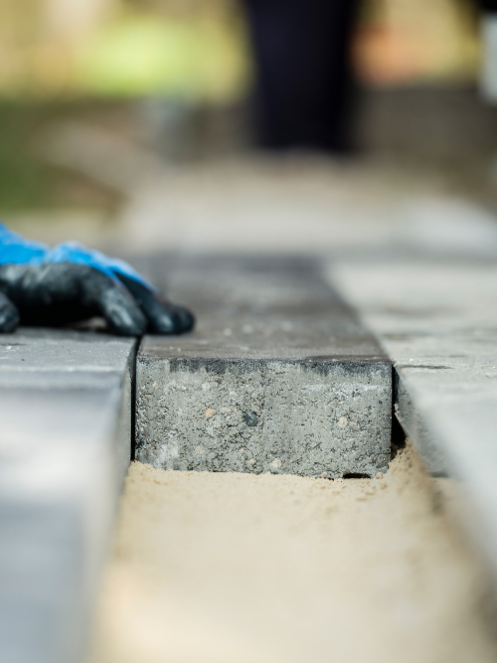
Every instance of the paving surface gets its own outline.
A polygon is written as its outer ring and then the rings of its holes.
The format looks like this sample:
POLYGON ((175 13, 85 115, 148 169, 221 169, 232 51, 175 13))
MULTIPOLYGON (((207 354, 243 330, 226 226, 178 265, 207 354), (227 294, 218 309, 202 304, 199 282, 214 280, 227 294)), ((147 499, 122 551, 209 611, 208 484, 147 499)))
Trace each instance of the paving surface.
POLYGON ((459 479, 464 497, 460 511, 493 566, 497 571, 497 475, 497 308, 497 265, 494 260, 442 258, 431 259, 407 257, 401 262, 396 258, 336 264, 332 272, 333 280, 357 307, 365 321, 376 334, 394 362, 397 378, 395 405, 398 418, 424 458, 428 468, 435 474, 448 474, 459 479))
POLYGON ((134 368, 134 341, 73 332, 20 329, 16 334, 0 336, 0 531, 0 660, 5 663, 76 663, 84 657, 89 617, 118 497, 129 461, 131 438, 131 384, 134 368))
MULTIPOLYGON (((176 299, 191 306, 199 318, 198 330, 186 337, 146 337, 140 348, 137 361, 136 458, 163 469, 284 473, 332 478, 355 472, 372 476, 386 469, 390 456, 391 403, 392 379, 391 364, 353 313, 321 278, 319 263, 309 259, 275 258, 200 258, 184 259, 174 274, 170 291, 176 299)), ((157 272, 165 261, 158 258, 151 270, 157 272)))
MULTIPOLYGON (((374 166, 340 168, 335 164, 323 161, 259 160, 245 164, 227 163, 215 165, 208 163, 196 168, 164 168, 163 164, 128 145, 106 139, 111 137, 76 128, 67 135, 64 163, 79 168, 92 177, 122 192, 127 198, 118 224, 108 226, 107 249, 112 254, 119 245, 122 251, 192 250, 231 253, 306 253, 310 255, 334 255, 337 260, 335 274, 343 296, 356 304, 367 321, 380 337, 384 348, 397 363, 397 414, 434 473, 449 473, 463 480, 466 498, 458 502, 457 511, 470 502, 474 508, 467 521, 474 525, 476 534, 491 558, 497 544, 497 529, 492 510, 496 503, 494 469, 496 464, 494 436, 496 407, 493 383, 495 361, 494 316, 496 294, 492 284, 496 282, 492 264, 454 262, 450 270, 446 262, 437 269, 438 253, 472 254, 486 260, 497 255, 497 228, 494 218, 479 207, 458 199, 461 191, 450 191, 436 172, 424 168, 421 180, 417 181, 412 172, 374 166), (405 265, 405 260, 392 260, 392 255, 414 250, 427 256, 434 254, 435 258, 405 265), (353 259, 355 254, 361 255, 359 261, 353 259), (343 261, 348 252, 349 263, 343 261)), ((157 380, 148 380, 149 403, 144 403, 142 423, 156 433, 156 449, 163 453, 166 447, 160 448, 167 411, 171 375, 178 380, 179 371, 166 375, 165 368, 173 365, 183 367, 181 379, 192 381, 187 384, 178 382, 180 400, 175 400, 174 429, 198 469, 215 469, 218 438, 235 430, 249 436, 252 448, 243 443, 239 449, 250 450, 243 464, 239 456, 224 455, 221 459, 244 471, 269 471, 276 474, 284 470, 281 440, 276 440, 278 454, 266 454, 257 436, 264 419, 250 403, 255 385, 246 383, 247 374, 238 369, 248 360, 257 369, 249 372, 265 385, 283 378, 285 385, 303 387, 297 381, 311 373, 295 369, 308 362, 308 357, 319 357, 319 363, 325 365, 331 355, 322 355, 328 351, 335 360, 330 366, 350 366, 351 355, 356 368, 366 363, 371 370, 370 355, 385 360, 354 318, 350 327, 339 326, 337 319, 327 318, 333 323, 332 340, 323 341, 322 318, 307 307, 301 291, 293 281, 285 292, 300 293, 296 300, 299 309, 305 309, 305 315, 299 319, 292 306, 276 314, 273 310, 275 291, 281 298, 282 288, 268 288, 252 282, 244 291, 245 276, 235 279, 235 270, 223 266, 212 284, 197 279, 197 285, 181 281, 186 271, 171 269, 182 276, 164 283, 167 274, 163 262, 144 261, 140 266, 162 288, 180 301, 191 304, 200 314, 201 322, 196 336, 168 340, 160 346, 145 345, 142 366, 146 374, 153 364, 157 370, 157 380), (243 387, 241 400, 233 412, 221 411, 233 407, 221 385, 221 377, 227 375, 243 387), (179 412, 181 402, 198 417, 190 421, 192 428, 203 435, 202 444, 185 441, 183 413, 179 412), (231 356, 224 373, 207 372, 205 365, 216 366, 216 353, 229 347, 231 356), (283 376, 267 366, 278 350, 278 370, 283 366, 289 370, 283 376), (210 387, 201 391, 190 366, 196 364, 198 378, 205 369, 206 377, 200 384, 210 387), (359 353, 343 342, 349 332, 354 337, 353 346, 362 348, 359 353), (221 292, 231 304, 222 307, 218 300, 221 292), (206 441, 213 445, 214 458, 208 458, 206 441), (240 300, 231 299, 235 285, 240 293, 240 300), (219 401, 218 406, 206 398, 211 394, 219 401), (282 358, 281 351, 283 333, 286 355, 282 358), (264 347, 270 348, 269 355, 264 356, 264 347), (270 318, 272 323, 265 328, 264 323, 270 318), (303 326, 302 319, 313 322, 303 326), (259 301, 267 304, 258 309, 259 301)), ((391 526, 390 516, 405 494, 403 481, 399 481, 391 502, 382 502, 385 521, 377 526, 368 538, 364 533, 372 520, 370 511, 361 519, 347 512, 342 521, 342 534, 357 534, 357 539, 336 564, 330 563, 329 551, 340 538, 332 525, 321 530, 331 534, 323 548, 323 572, 340 569, 334 580, 339 583, 344 577, 343 590, 344 601, 348 606, 350 582, 357 582, 358 596, 348 613, 349 621, 342 622, 343 602, 324 623, 323 636, 329 642, 329 624, 337 625, 337 640, 344 634, 343 647, 344 656, 361 643, 356 618, 358 608, 365 606, 363 628, 369 630, 372 616, 382 615, 377 606, 392 606, 392 621, 384 628, 385 621, 378 620, 378 632, 382 633, 377 649, 381 661, 386 647, 399 634, 398 621, 407 615, 413 616, 413 639, 401 641, 391 660, 398 660, 412 652, 413 660, 428 660, 426 652, 433 656, 434 663, 443 660, 481 660, 485 658, 459 644, 458 638, 476 614, 474 607, 482 604, 479 597, 473 603, 461 594, 451 593, 462 576, 457 569, 446 576, 448 555, 455 547, 442 545, 438 563, 432 576, 420 571, 426 548, 424 539, 419 547, 419 557, 413 562, 411 533, 417 524, 423 533, 429 516, 438 510, 436 502, 409 522, 404 543, 396 538, 397 527, 393 527, 391 536, 385 536, 385 525, 391 526), (340 573, 356 551, 360 552, 369 544, 379 546, 372 556, 371 573, 360 560, 348 575, 340 573), (447 659, 435 654, 430 648, 420 652, 412 646, 432 641, 426 635, 436 633, 447 634, 441 639, 447 659), (410 588, 420 592, 430 588, 436 589, 416 613, 406 599, 410 588), (393 580, 389 590, 378 594, 378 602, 367 606, 363 602, 371 592, 362 593, 358 590, 368 586, 372 593, 388 584, 385 579, 393 568, 393 580), (446 620, 444 610, 471 605, 460 621, 446 620), (399 550, 405 552, 406 565, 398 568, 399 550), (379 570, 378 561, 386 559, 385 576, 379 570), (441 606, 442 612, 430 613, 425 607, 441 606), (445 576, 447 581, 439 586, 436 579, 445 576), (396 600, 392 602, 391 595, 397 591, 396 600)), ((58 476, 62 448, 73 438, 80 449, 88 443, 88 430, 92 439, 105 439, 94 432, 102 429, 101 419, 95 415, 98 407, 108 410, 105 389, 99 390, 96 385, 106 383, 106 375, 95 376, 94 386, 77 391, 78 379, 90 386, 87 375, 77 371, 66 371, 59 377, 46 367, 25 378, 21 372, 7 376, 2 398, 5 421, 13 421, 1 453, 21 453, 20 439, 32 440, 23 462, 30 481, 17 479, 16 485, 33 488, 43 475, 47 477, 43 491, 58 484, 49 477, 58 476), (15 407, 15 395, 10 388, 11 380, 19 381, 19 389, 28 388, 30 380, 35 380, 37 387, 27 392, 31 418, 23 417, 26 408, 15 407), (41 473, 41 439, 45 450, 46 436, 40 435, 48 427, 54 440, 61 440, 41 473), (74 394, 73 401, 60 385, 69 379, 74 380, 70 393, 74 394), (68 413, 72 426, 61 423, 60 435, 57 431, 61 413, 68 413), (32 466, 27 460, 33 458, 32 466)), ((115 585, 117 599, 113 606, 128 611, 124 637, 117 640, 120 647, 124 642, 128 649, 119 649, 117 660, 122 663, 126 655, 140 652, 130 660, 146 660, 163 630, 179 614, 184 638, 177 636, 181 629, 175 630, 178 660, 184 662, 186 655, 182 647, 195 641, 189 606, 182 614, 177 601, 168 603, 163 613, 154 603, 136 601, 144 587, 131 576, 130 585, 123 585, 119 573, 115 585), (135 624, 143 627, 147 637, 133 641, 135 624)), ((40 615, 55 614, 46 608, 51 604, 53 583, 47 581, 46 586, 39 585, 38 603, 30 598, 30 605, 43 605, 37 612, 40 626, 37 636, 26 638, 30 642, 47 642, 51 635, 52 616, 44 623, 40 615)), ((205 578, 210 578, 194 526, 185 547, 178 545, 177 560, 173 556, 172 564, 185 559, 185 550, 200 554, 185 566, 187 575, 192 569, 205 578)), ((261 513, 267 514, 266 503, 258 504, 259 489, 251 496, 242 495, 244 501, 234 503, 234 517, 216 531, 230 538, 230 523, 239 523, 237 504, 248 507, 249 525, 256 524, 261 513)), ((37 220, 25 234, 54 242, 65 240, 75 231, 64 223, 56 224, 50 237, 46 237, 47 223, 37 220)), ((49 522, 60 522, 58 541, 74 541, 82 531, 73 527, 75 511, 69 511, 69 516, 60 515, 49 522)), ((17 515, 8 527, 21 532, 21 522, 31 523, 25 530, 28 543, 34 530, 37 537, 45 536, 49 528, 35 528, 35 523, 50 521, 40 515, 24 519, 17 515)), ((225 539, 213 537, 212 559, 226 559, 227 569, 232 560, 242 559, 245 548, 241 547, 239 556, 231 554, 225 539), (225 558, 219 555, 220 549, 227 554, 225 558)), ((312 553, 289 565, 289 577, 302 573, 302 587, 307 583, 307 570, 315 568, 312 553)), ((315 589, 322 601, 323 612, 316 611, 316 620, 310 622, 313 629, 319 617, 326 614, 327 603, 336 590, 336 583, 331 583, 328 591, 321 594, 322 577, 317 573, 315 589)), ((55 550, 62 550, 56 545, 44 559, 52 559, 52 567, 43 567, 47 579, 57 570, 62 578, 62 568, 76 568, 79 562, 74 560, 66 567, 56 561, 55 550)), ((138 519, 130 529, 130 537, 138 546, 142 541, 135 524, 143 522, 151 537, 158 531, 157 520, 138 519)), ((290 523, 290 536, 281 548, 283 554, 291 554, 307 541, 306 536, 293 537, 295 523, 290 523)), ((330 427, 349 445, 353 419, 344 414, 337 419, 345 426, 330 427)), ((280 577, 281 556, 275 555, 260 583, 280 577)), ((310 481, 306 478, 282 476, 258 477, 244 474, 243 481, 310 481)), ((265 560, 256 546, 244 565, 240 564, 240 577, 245 579, 247 568, 253 563, 263 564, 265 560)), ((91 244, 107 241, 105 237, 88 234, 89 224, 85 222, 76 237, 91 244)), ((16 551, 29 549, 29 543, 4 553, 7 560, 19 559, 19 578, 23 572, 23 556, 16 551)), ((260 540, 265 543, 268 534, 278 533, 280 513, 263 528, 260 540)), ((314 529, 317 501, 313 498, 309 502, 309 511, 300 519, 314 529)), ((202 513, 201 508, 211 483, 206 483, 191 512, 202 513)), ((300 633, 301 618, 313 614, 311 609, 298 614, 293 627, 285 632, 300 633)), ((250 658, 248 645, 255 641, 249 624, 246 637, 240 648, 250 658)), ((138 457, 148 460, 147 438, 139 438, 138 457)), ((64 577, 64 592, 59 595, 68 597, 74 575, 71 570, 64 577)), ((208 630, 198 639, 203 643, 212 632, 219 634, 218 643, 226 642, 225 631, 208 630)), ((72 451, 66 467, 87 467, 72 451)), ((168 544, 179 542, 182 538, 171 536, 167 520, 163 530, 168 544)), ((269 615, 277 617, 287 606, 278 604, 281 590, 269 615)), ((211 638, 211 660, 220 661, 215 637, 211 638)), ((412 515, 410 508, 419 491, 414 490, 405 503, 406 513, 412 515)), ((72 502, 66 497, 78 482, 72 473, 65 495, 67 505, 72 502)), ((293 416, 299 415, 299 403, 284 401, 293 416)), ((303 385, 313 396, 323 383, 312 383, 303 385)), ((5 628, 14 632, 17 621, 10 617, 4 620, 5 628)), ((187 499, 178 506, 178 513, 189 516, 187 499)), ((95 487, 91 490, 76 489, 77 494, 101 495, 95 487)), ((324 515, 336 508, 335 502, 325 502, 324 515)), ((149 481, 153 487, 166 480, 164 472, 160 472, 161 479, 149 481)), ((222 475, 209 473, 208 482, 218 482, 222 475)), ((57 609, 59 618, 67 612, 62 601, 57 609)), ((332 311, 334 304, 325 298, 335 297, 328 292, 319 303, 327 301, 332 311)), ((213 518, 223 511, 214 500, 213 518)), ((29 514, 35 514, 34 498, 28 502, 29 514)), ((240 531, 250 537, 256 529, 248 527, 240 531)), ((343 391, 348 374, 346 370, 340 377, 343 391)), ((321 425, 326 414, 317 412, 316 421, 321 425)), ((217 589, 215 585, 205 593, 208 598, 214 595, 217 589)), ((208 539, 208 522, 199 521, 208 539)), ((158 547, 157 558, 164 558, 162 542, 158 547)), ((110 484, 97 476, 95 480, 101 486, 110 484)), ((40 583, 43 575, 36 572, 31 579, 33 586, 35 575, 40 583)), ((166 659, 160 648, 156 660, 162 661, 166 659)), ((152 462, 164 466, 159 454, 152 462)), ((305 649, 301 660, 309 659, 309 649, 305 649)), ((231 615, 232 603, 228 600, 226 614, 231 615)), ((174 471, 175 480, 180 481, 183 473, 174 471)), ((193 626, 203 625, 193 614, 193 626)), ((230 506, 229 494, 220 504, 230 506)), ((158 591, 156 578, 152 577, 151 586, 158 591)), ((196 662, 200 659, 194 650, 191 658, 196 662)), ((203 475, 194 472, 195 478, 202 482, 203 475)), ((335 409, 329 421, 337 422, 335 409)), ((36 504, 44 504, 37 492, 36 504)), ((257 650, 250 660, 260 659, 257 650)), ((229 482, 231 475, 225 474, 221 478, 229 482)), ((349 471, 343 464, 339 466, 341 472, 349 471)), ((229 650, 227 660, 236 660, 229 650)), ((70 633, 69 618, 64 627, 70 633)), ((118 614, 118 610, 111 609, 111 616, 118 614)), ((17 533, 11 541, 21 540, 17 533)), ((312 433, 318 427, 312 421, 312 433)), ((325 482, 331 490, 334 482, 325 482)), ((285 503, 285 515, 291 511, 285 503)), ((44 352, 49 352, 49 344, 44 346, 44 352)), ((51 650, 51 660, 58 660, 51 650)), ((144 515, 152 512, 145 506, 144 515)), ((495 660, 495 655, 490 653, 489 660, 495 660)), ((113 659, 103 656, 105 663, 113 659)), ((89 444, 90 449, 102 448, 89 444)), ((211 614, 207 599, 207 613, 211 614)), ((184 522, 178 517, 179 527, 184 522)), ((241 497, 235 489, 235 498, 241 497)), ((68 654, 62 660, 71 660, 68 654)))

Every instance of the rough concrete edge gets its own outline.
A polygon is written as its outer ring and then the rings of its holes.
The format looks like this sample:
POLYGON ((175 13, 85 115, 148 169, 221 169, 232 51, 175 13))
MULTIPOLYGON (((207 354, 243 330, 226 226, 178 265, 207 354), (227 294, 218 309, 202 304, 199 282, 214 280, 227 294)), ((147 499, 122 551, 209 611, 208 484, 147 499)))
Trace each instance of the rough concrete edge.
POLYGON ((119 493, 123 491, 124 481, 126 475, 133 456, 135 407, 136 401, 135 397, 137 354, 139 346, 138 341, 135 341, 128 356, 126 371, 123 381, 119 417, 117 423, 116 438, 115 443, 117 448, 118 460, 117 477, 116 477, 119 493))
POLYGON ((392 362, 386 354, 379 357, 364 357, 356 358, 349 356, 312 356, 301 358, 233 358, 228 356, 221 358, 189 357, 177 357, 164 355, 159 357, 152 356, 145 350, 142 354, 139 347, 136 360, 137 365, 151 365, 166 362, 171 373, 186 370, 193 372, 204 368, 206 372, 222 375, 228 370, 237 370, 241 372, 247 372, 256 371, 269 366, 285 365, 300 366, 305 370, 318 372, 327 375, 333 371, 341 371, 350 374, 359 374, 375 368, 387 372, 391 370, 392 362))
MULTIPOLYGON (((263 369, 274 369, 278 372, 284 367, 296 367, 305 372, 315 372, 324 377, 340 375, 347 379, 359 379, 362 384, 369 384, 371 379, 375 375, 385 380, 385 388, 388 392, 388 424, 384 427, 388 438, 384 444, 389 446, 385 452, 390 454, 391 444, 393 379, 391 361, 383 354, 378 358, 362 358, 325 356, 321 357, 314 356, 300 359, 288 358, 236 358, 226 357, 220 358, 190 357, 168 357, 166 353, 156 356, 141 353, 139 348, 137 359, 136 378, 137 386, 135 432, 137 439, 141 437, 143 421, 150 421, 147 415, 141 412, 138 406, 142 390, 147 390, 147 384, 163 378, 172 373, 191 373, 204 372, 219 375, 230 373, 242 374, 263 369)), ((387 460, 384 464, 371 471, 373 477, 378 471, 387 471, 387 460)), ((161 467, 143 456, 139 459, 146 463, 150 462, 155 467, 161 467)), ((364 467, 345 471, 365 472, 364 467)), ((341 478, 343 474, 337 474, 335 478, 341 478)))

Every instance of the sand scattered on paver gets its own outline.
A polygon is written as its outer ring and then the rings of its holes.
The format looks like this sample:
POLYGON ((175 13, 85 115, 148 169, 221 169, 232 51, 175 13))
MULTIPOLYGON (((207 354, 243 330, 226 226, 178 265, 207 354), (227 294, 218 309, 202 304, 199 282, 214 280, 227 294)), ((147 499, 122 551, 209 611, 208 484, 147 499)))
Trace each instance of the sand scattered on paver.
POLYGON ((105 577, 96 622, 92 663, 290 663, 298 662, 439 663, 477 663, 497 660, 497 647, 492 627, 492 609, 486 576, 446 516, 451 486, 447 479, 428 480, 410 447, 397 454, 387 475, 373 479, 324 480, 288 476, 162 471, 134 462, 128 476, 117 529, 115 551, 105 577))

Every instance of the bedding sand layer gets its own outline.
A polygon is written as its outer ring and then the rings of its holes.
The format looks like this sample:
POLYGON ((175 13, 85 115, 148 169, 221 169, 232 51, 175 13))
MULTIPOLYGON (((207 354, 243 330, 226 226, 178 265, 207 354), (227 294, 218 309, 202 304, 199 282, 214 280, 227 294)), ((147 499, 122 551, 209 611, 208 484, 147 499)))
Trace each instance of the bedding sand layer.
POLYGON ((497 652, 487 578, 445 517, 451 490, 448 480, 427 478, 409 447, 398 454, 386 475, 375 479, 324 480, 286 476, 162 471, 134 462, 129 470, 117 531, 115 552, 107 570, 96 621, 92 663, 326 663, 331 661, 381 663, 473 663, 497 661, 497 652))

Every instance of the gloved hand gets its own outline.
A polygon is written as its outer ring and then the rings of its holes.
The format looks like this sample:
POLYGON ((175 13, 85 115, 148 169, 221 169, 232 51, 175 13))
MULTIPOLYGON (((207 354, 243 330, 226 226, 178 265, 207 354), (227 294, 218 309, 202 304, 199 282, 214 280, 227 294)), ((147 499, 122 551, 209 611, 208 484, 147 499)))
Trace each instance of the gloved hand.
POLYGON ((0 333, 13 332, 19 323, 43 326, 59 326, 83 320, 99 315, 105 319, 111 332, 126 336, 139 336, 147 332, 154 334, 176 334, 191 330, 195 320, 189 311, 166 300, 160 293, 129 265, 123 261, 111 259, 98 251, 90 250, 74 242, 67 242, 52 248, 44 244, 27 240, 0 224, 0 333))

